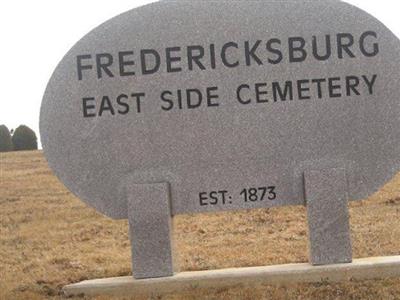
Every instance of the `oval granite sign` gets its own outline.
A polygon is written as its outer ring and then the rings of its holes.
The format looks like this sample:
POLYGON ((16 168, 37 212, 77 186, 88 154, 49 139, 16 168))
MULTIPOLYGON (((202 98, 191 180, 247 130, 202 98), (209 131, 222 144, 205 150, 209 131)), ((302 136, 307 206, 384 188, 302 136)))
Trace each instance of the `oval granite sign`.
POLYGON ((103 213, 114 218, 127 218, 127 210, 125 186, 130 183, 149 183, 166 182, 170 183, 172 214, 180 213, 304 204, 303 171, 339 167, 346 171, 348 196, 353 200, 368 196, 393 177, 400 165, 400 41, 379 21, 355 7, 339 1, 159 1, 127 12, 103 24, 84 37, 65 56, 53 74, 44 96, 41 110, 40 129, 44 151, 50 166, 65 185, 80 198, 103 213))

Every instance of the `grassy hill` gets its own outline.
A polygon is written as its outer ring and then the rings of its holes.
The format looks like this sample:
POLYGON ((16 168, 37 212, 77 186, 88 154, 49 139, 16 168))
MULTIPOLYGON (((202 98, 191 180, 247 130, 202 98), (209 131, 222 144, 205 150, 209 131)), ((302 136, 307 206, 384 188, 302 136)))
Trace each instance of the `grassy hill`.
MULTIPOLYGON (((101 215, 72 195, 57 179, 49 169, 41 151, 33 152, 1 153, 0 186, 0 299, 62 299, 61 291, 62 285, 87 279, 126 275, 130 274, 130 246, 127 222, 111 220, 101 215)), ((174 218, 175 236, 179 262, 181 270, 197 270, 277 264, 293 262, 304 262, 308 261, 307 236, 307 227, 304 207, 283 207, 277 208, 225 213, 178 216, 174 218)), ((215 289, 167 295, 154 299, 356 299, 400 299, 400 278, 396 279, 356 281, 335 284, 320 283, 283 286, 270 286, 260 283, 223 289, 215 289)), ((392 181, 369 199, 350 204, 351 228, 354 257, 400 255, 400 173, 392 181)), ((144 299, 139 296, 131 299, 144 299)))

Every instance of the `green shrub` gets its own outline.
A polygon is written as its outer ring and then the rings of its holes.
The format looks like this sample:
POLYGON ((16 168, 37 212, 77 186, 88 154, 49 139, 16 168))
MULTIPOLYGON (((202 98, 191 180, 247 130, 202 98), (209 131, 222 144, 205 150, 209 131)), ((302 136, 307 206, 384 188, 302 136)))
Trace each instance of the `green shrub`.
POLYGON ((36 135, 34 131, 28 127, 24 125, 20 125, 14 132, 12 137, 12 141, 14 148, 15 151, 30 150, 37 150, 38 148, 36 135))
POLYGON ((13 145, 11 135, 9 129, 4 125, 0 125, 0 152, 5 152, 12 151, 13 149, 13 145))

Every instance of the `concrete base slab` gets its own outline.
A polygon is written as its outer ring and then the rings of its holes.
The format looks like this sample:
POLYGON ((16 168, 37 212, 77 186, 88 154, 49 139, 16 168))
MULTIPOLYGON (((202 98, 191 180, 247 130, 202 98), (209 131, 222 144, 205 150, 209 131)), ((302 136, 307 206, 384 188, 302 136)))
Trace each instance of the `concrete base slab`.
POLYGON ((210 288, 234 286, 234 285, 261 282, 268 284, 283 284, 311 282, 333 282, 346 281, 352 279, 360 280, 365 279, 379 279, 400 276, 400 256, 390 256, 386 257, 375 257, 358 259, 354 259, 352 263, 326 265, 320 266, 313 266, 307 263, 277 265, 256 267, 235 268, 215 270, 184 272, 179 273, 171 277, 144 279, 137 280, 130 276, 89 280, 74 284, 68 285, 63 288, 65 295, 69 296, 82 294, 89 295, 151 295, 175 292, 189 291, 201 288, 210 288))

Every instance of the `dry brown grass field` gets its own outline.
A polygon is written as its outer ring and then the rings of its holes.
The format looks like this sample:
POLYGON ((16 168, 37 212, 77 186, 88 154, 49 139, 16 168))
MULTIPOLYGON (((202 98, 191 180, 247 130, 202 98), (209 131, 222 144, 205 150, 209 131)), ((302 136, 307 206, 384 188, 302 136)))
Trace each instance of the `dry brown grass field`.
MULTIPOLYGON (((115 221, 101 215, 72 195, 51 172, 41 151, 1 154, 0 187, 0 299, 64 299, 60 289, 66 284, 88 279, 126 275, 130 274, 130 246, 126 221, 115 221)), ((266 265, 307 261, 307 227, 304 207, 283 207, 279 208, 224 213, 175 216, 174 221, 176 245, 181 270, 200 270, 233 267, 266 265)), ((349 299, 400 299, 400 278, 394 279, 355 281, 333 284, 324 283, 275 286, 259 283, 222 289, 211 289, 152 297, 152 299, 349 299)), ((400 255, 400 173, 395 178, 377 193, 368 199, 350 204, 351 228, 354 257, 400 255)), ((143 297, 132 297, 132 299, 147 299, 143 297)), ((108 299, 103 296, 95 299, 108 299)))

